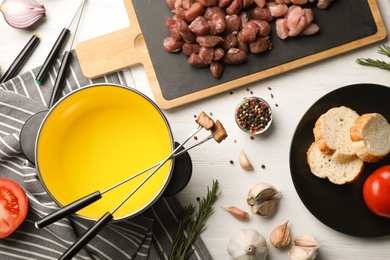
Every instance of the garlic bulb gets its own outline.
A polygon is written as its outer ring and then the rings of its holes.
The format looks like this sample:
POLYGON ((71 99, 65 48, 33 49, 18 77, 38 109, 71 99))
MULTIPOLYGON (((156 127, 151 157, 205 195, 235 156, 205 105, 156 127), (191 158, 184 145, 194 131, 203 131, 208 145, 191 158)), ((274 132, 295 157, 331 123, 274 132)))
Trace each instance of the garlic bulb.
POLYGON ((46 12, 45 7, 34 0, 4 0, 0 7, 0 10, 3 14, 6 21, 9 25, 15 28, 26 28, 30 26, 40 19, 46 16, 46 12))
POLYGON ((254 170, 253 166, 249 161, 246 155, 242 149, 240 151, 239 157, 239 161, 240 165, 244 170, 248 171, 252 171, 254 170))
POLYGON ((233 259, 240 260, 262 260, 266 259, 268 252, 268 248, 265 240, 256 230, 252 229, 241 229, 231 237, 228 243, 227 250, 229 254, 233 259))
POLYGON ((320 244, 314 236, 307 234, 303 234, 296 236, 294 239, 294 245, 290 250, 289 252, 290 260, 311 260, 315 259, 317 254, 317 250, 320 246, 320 244))
POLYGON ((288 221, 286 221, 286 222, 280 225, 271 231, 269 238, 270 241, 273 246, 277 248, 285 247, 289 245, 290 243, 291 238, 290 235, 290 231, 288 227, 288 221))
POLYGON ((278 202, 282 198, 282 194, 274 187, 268 183, 260 182, 253 187, 249 192, 247 196, 247 202, 250 207, 252 212, 259 215, 266 217, 270 216, 276 209, 278 202))

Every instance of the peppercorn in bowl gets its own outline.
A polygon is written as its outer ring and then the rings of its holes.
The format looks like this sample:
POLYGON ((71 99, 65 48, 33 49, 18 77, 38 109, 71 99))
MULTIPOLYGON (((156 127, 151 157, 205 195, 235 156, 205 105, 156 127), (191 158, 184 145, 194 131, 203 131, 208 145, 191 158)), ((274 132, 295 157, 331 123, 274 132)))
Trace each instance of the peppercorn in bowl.
POLYGON ((270 126, 272 122, 272 112, 271 108, 267 102, 263 99, 259 97, 245 97, 238 105, 235 110, 235 121, 241 130, 248 133, 253 134, 260 134, 266 131, 270 126))

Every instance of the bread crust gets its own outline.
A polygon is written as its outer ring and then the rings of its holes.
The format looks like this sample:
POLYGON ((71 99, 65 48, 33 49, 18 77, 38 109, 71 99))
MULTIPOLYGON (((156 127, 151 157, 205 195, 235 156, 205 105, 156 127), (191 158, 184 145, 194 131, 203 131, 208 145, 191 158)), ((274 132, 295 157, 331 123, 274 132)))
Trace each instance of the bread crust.
POLYGON ((317 120, 313 129, 313 131, 314 137, 317 142, 318 147, 321 152, 326 155, 332 155, 335 151, 336 150, 328 146, 325 140, 322 129, 323 127, 324 115, 326 114, 322 114, 317 120))
POLYGON ((347 183, 351 183, 357 180, 360 176, 363 171, 364 167, 364 162, 360 158, 356 157, 352 161, 346 162, 337 162, 333 161, 331 156, 323 154, 319 149, 318 142, 313 142, 307 151, 307 162, 313 175, 320 178, 327 178, 331 182, 338 185, 342 185, 347 183))
POLYGON ((379 161, 385 157, 390 153, 390 126, 385 118, 381 114, 377 113, 368 113, 360 116, 356 119, 353 125, 350 130, 350 137, 353 143, 353 148, 358 157, 360 157, 363 161, 368 162, 375 162, 379 161))

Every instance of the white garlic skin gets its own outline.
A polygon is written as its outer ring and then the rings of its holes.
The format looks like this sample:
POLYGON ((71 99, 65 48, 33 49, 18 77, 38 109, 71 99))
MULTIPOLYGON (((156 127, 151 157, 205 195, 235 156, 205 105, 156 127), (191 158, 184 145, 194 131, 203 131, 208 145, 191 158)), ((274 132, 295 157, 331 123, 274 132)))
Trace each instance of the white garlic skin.
POLYGON ((317 239, 313 236, 309 234, 303 234, 296 236, 293 241, 294 241, 294 247, 293 245, 289 252, 290 260, 311 260, 315 259, 317 254, 317 250, 320 246, 320 244, 317 239))
POLYGON ((298 246, 307 247, 319 248, 320 246, 320 244, 315 237, 309 234, 300 234, 294 238, 294 244, 298 246))
POLYGON ((288 254, 289 254, 290 260, 313 260, 316 258, 317 252, 317 248, 312 247, 308 247, 298 246, 294 245, 290 250, 288 254))
POLYGON ((277 205, 279 201, 282 197, 282 193, 278 191, 275 187, 269 184, 264 182, 260 182, 255 185, 248 193, 247 198, 247 202, 251 209, 253 213, 261 216, 266 217, 270 216, 276 209, 277 205))
POLYGON ((227 246, 227 250, 229 254, 233 259, 238 260, 265 260, 268 254, 268 249, 266 241, 263 236, 260 235, 256 230, 252 229, 241 229, 232 236, 229 241, 227 246))

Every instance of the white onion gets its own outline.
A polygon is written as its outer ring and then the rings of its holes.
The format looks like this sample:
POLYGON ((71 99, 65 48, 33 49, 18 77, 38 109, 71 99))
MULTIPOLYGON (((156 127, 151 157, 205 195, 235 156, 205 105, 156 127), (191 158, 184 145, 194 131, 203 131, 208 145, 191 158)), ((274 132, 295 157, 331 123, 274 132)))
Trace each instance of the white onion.
POLYGON ((34 0, 4 0, 0 7, 0 10, 3 14, 6 21, 9 25, 15 28, 26 28, 30 26, 40 19, 46 16, 46 12, 45 7, 34 0))

